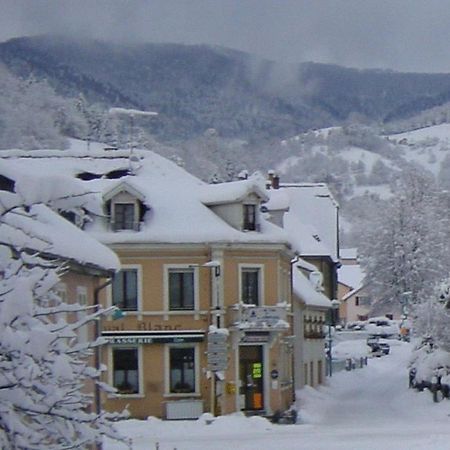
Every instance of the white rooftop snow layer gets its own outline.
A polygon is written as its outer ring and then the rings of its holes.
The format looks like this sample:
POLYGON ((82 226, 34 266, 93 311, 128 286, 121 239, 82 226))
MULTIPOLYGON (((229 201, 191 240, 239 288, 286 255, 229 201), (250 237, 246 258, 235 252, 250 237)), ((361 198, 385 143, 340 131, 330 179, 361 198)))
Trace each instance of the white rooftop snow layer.
POLYGON ((338 233, 337 229, 338 225, 338 206, 326 184, 322 183, 309 183, 289 184, 285 184, 280 184, 280 191, 288 193, 289 199, 289 210, 284 217, 284 224, 285 228, 290 235, 294 234, 298 223, 314 227, 317 232, 313 234, 318 236, 323 248, 327 249, 326 254, 330 255, 336 262, 338 258, 338 233))
MULTIPOLYGON (((270 210, 274 210, 281 206, 285 207, 289 206, 283 217, 283 227, 286 231, 294 248, 299 250, 300 254, 304 256, 329 256, 335 260, 335 253, 331 247, 328 239, 323 238, 323 233, 315 224, 310 212, 316 208, 321 209, 323 205, 320 198, 305 196, 301 189, 295 188, 272 189, 268 191, 270 195, 270 201, 265 205, 270 210)), ((326 232, 329 234, 333 233, 337 234, 336 222, 326 221, 331 229, 326 232)), ((323 229, 328 228, 323 225, 323 229)), ((315 215, 319 216, 318 211, 315 215)))
POLYGON ((200 190, 200 200, 206 205, 215 205, 238 202, 243 200, 251 193, 255 193, 264 201, 270 200, 268 194, 265 188, 265 180, 257 175, 244 180, 217 184, 205 184, 200 190))
POLYGON ((270 198, 264 205, 267 211, 279 211, 284 210, 288 211, 290 206, 290 201, 289 196, 287 192, 283 190, 269 190, 270 198))
POLYGON ((356 260, 357 258, 357 248, 340 248, 339 252, 340 254, 340 258, 341 260, 348 259, 356 260))
MULTIPOLYGON (((145 216, 143 225, 140 231, 110 231, 99 221, 86 225, 86 230, 103 243, 198 243, 207 242, 266 243, 289 244, 289 239, 285 231, 261 218, 261 232, 244 232, 229 225, 202 202, 212 202, 237 200, 253 190, 258 195, 268 198, 267 193, 259 180, 252 178, 241 182, 227 183, 216 186, 206 184, 172 162, 150 151, 134 150, 134 154, 139 160, 136 176, 128 176, 117 179, 100 178, 81 182, 86 189, 93 192, 98 205, 102 204, 104 194, 110 191, 119 183, 126 183, 141 193, 149 210, 145 216)), ((129 167, 129 151, 119 150, 103 150, 94 145, 87 151, 83 142, 72 141, 72 147, 68 150, 49 150, 29 152, 25 154, 17 151, 2 151, 2 156, 7 158, 8 167, 13 171, 25 166, 29 172, 44 173, 48 176, 64 174, 73 177, 82 172, 88 172, 100 175, 116 170, 129 167)))
POLYGON ((344 284, 349 287, 353 290, 359 289, 362 285, 365 275, 359 264, 353 265, 342 265, 338 270, 338 282, 344 284))
POLYGON ((28 215, 22 209, 21 214, 9 213, 3 217, 4 221, 0 226, 0 232, 3 241, 22 248, 49 254, 53 256, 76 261, 81 264, 86 264, 110 271, 116 271, 120 269, 120 263, 115 253, 44 205, 36 205, 31 207, 28 215))
POLYGON ((312 306, 326 308, 331 308, 331 301, 322 293, 315 290, 312 284, 306 276, 298 269, 294 267, 293 270, 293 288, 294 294, 300 298, 308 306, 312 306))

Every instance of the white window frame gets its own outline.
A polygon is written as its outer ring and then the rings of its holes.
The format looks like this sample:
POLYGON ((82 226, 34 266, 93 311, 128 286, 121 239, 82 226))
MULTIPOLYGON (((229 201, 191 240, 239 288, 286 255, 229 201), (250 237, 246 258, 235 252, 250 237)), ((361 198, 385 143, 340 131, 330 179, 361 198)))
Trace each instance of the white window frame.
POLYGON ((245 231, 258 231, 259 227, 258 218, 258 205, 257 203, 249 202, 244 202, 242 208, 242 216, 243 214, 242 223, 242 230, 245 231), (254 228, 247 228, 246 225, 250 222, 247 222, 247 207, 253 207, 254 209, 253 214, 254 212, 254 216, 253 218, 254 222, 253 224, 254 228))
POLYGON ((62 302, 67 303, 68 301, 67 285, 65 283, 61 282, 57 284, 55 289, 57 294, 62 302))
POLYGON ((88 291, 86 286, 77 286, 76 291, 76 302, 80 304, 82 306, 87 306, 88 304, 88 291))
MULTIPOLYGON (((127 315, 137 314, 142 313, 143 307, 143 294, 142 290, 143 280, 143 273, 142 266, 138 264, 124 264, 120 266, 120 270, 133 270, 133 269, 137 271, 137 283, 138 289, 137 308, 135 311, 129 310, 126 311, 127 315)), ((108 286, 108 302, 109 306, 113 306, 113 291, 112 284, 108 286)))
MULTIPOLYGON (((76 287, 76 302, 82 307, 88 307, 89 300, 88 297, 88 290, 86 286, 80 286, 80 285, 76 287)), ((89 333, 89 325, 85 323, 85 325, 77 329, 78 341, 84 343, 88 341, 89 333)), ((81 320, 87 316, 88 312, 86 311, 78 311, 76 315, 77 315, 77 320, 81 320)))
POLYGON ((193 267, 193 265, 185 264, 164 264, 163 284, 164 306, 164 312, 167 314, 193 314, 194 312, 198 314, 199 310, 199 272, 198 267, 193 267), (194 281, 194 305, 193 309, 181 310, 170 310, 169 293, 169 275, 170 271, 175 269, 180 271, 187 270, 193 271, 194 281))
POLYGON ((139 231, 140 225, 139 217, 140 211, 140 207, 139 203, 137 199, 131 199, 126 200, 113 199, 111 202, 111 219, 110 219, 112 227, 114 232, 121 231, 139 231), (133 224, 132 228, 117 228, 116 213, 116 205, 129 205, 133 206, 133 224))
POLYGON ((239 283, 238 290, 239 288, 238 297, 240 302, 243 302, 242 295, 242 275, 243 269, 257 269, 259 272, 259 278, 258 282, 259 292, 258 291, 259 298, 259 302, 258 307, 265 305, 265 299, 264 292, 265 294, 264 273, 264 264, 260 264, 240 263, 238 266, 238 271, 239 283))
POLYGON ((113 353, 114 349, 120 349, 124 350, 129 349, 138 349, 138 386, 139 390, 138 393, 129 394, 125 394, 117 393, 108 395, 109 398, 114 398, 118 397, 123 398, 139 398, 145 396, 144 387, 143 360, 143 345, 112 345, 108 346, 108 367, 112 369, 108 371, 108 384, 114 387, 113 383, 114 381, 114 362, 113 353))
POLYGON ((187 343, 183 344, 169 344, 165 345, 164 352, 164 397, 193 397, 201 395, 200 390, 200 352, 198 343, 187 343), (195 391, 187 393, 170 393, 170 348, 194 348, 194 365, 195 387, 195 391))

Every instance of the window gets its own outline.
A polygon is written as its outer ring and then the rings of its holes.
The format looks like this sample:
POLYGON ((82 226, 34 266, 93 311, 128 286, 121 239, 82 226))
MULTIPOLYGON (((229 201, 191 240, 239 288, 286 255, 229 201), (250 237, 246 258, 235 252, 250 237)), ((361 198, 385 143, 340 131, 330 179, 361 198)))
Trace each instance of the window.
POLYGON ((243 229, 246 230, 251 231, 255 231, 256 229, 256 205, 246 204, 248 205, 244 205, 244 222, 243 229))
POLYGON ((56 292, 60 299, 62 303, 67 303, 68 299, 67 292, 67 288, 65 284, 63 283, 58 283, 56 287, 56 292))
POLYGON ((76 293, 77 299, 77 303, 83 306, 86 306, 88 302, 88 298, 87 289, 85 286, 77 286, 76 293))
POLYGON ((135 205, 132 203, 114 203, 114 230, 135 230, 135 205))
POLYGON ((241 273, 241 301, 247 304, 260 305, 260 268, 242 268, 241 273))
POLYGON ((139 393, 138 348, 113 348, 113 386, 117 389, 120 394, 135 394, 139 393))
POLYGON ((196 391, 195 374, 195 347, 173 347, 169 349, 169 362, 170 366, 169 370, 170 376, 170 393, 192 393, 196 391))
POLYGON ((124 269, 117 273, 114 279, 112 287, 112 292, 113 304, 124 310, 133 311, 137 310, 138 300, 138 282, 137 269, 124 269))
MULTIPOLYGON (((88 297, 87 288, 84 286, 77 286, 76 291, 76 301, 79 305, 83 306, 87 306, 88 302, 88 297)), ((84 343, 88 341, 88 325, 86 324, 77 330, 78 337, 78 341, 84 343)), ((78 311, 77 316, 77 320, 82 320, 87 316, 87 311, 78 311)))
POLYGON ((193 310, 194 308, 195 291, 194 286, 194 269, 169 269, 168 276, 169 274, 169 310, 193 310))

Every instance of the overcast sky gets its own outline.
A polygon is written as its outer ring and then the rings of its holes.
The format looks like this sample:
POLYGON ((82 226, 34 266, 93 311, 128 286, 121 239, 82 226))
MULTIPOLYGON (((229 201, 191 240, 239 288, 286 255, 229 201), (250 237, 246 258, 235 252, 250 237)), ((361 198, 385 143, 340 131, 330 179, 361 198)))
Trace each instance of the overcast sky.
POLYGON ((0 0, 0 41, 19 36, 53 32, 122 40, 216 44, 255 53, 275 60, 295 62, 310 61, 331 63, 360 68, 373 67, 407 71, 434 72, 450 72, 450 0, 0 0))

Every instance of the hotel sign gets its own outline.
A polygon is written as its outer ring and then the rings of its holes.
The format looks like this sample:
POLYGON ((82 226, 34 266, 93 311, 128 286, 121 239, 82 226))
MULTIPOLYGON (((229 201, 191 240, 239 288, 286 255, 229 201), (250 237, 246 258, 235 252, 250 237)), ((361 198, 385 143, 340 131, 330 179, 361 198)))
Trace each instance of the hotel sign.
POLYGON ((288 328, 286 321, 287 316, 285 307, 273 306, 266 307, 246 307, 242 308, 240 320, 249 324, 250 328, 274 328, 278 329, 283 328, 288 328))

